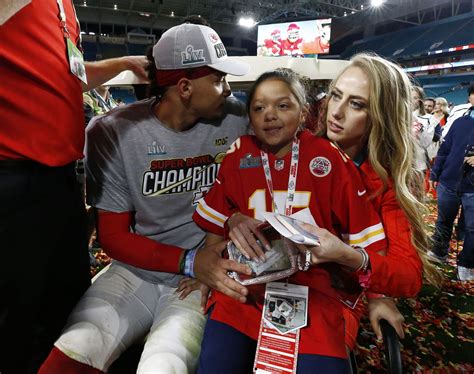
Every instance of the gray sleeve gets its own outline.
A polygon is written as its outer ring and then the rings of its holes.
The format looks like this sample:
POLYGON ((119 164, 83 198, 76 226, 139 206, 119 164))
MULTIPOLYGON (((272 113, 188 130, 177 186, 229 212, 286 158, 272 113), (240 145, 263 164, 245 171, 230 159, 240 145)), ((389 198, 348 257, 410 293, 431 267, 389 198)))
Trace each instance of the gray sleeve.
POLYGON ((124 212, 133 210, 132 200, 124 169, 123 159, 120 150, 120 139, 112 123, 107 126, 107 117, 101 116, 93 119, 88 127, 86 131, 85 164, 87 196, 88 204, 97 208, 114 212, 124 212))

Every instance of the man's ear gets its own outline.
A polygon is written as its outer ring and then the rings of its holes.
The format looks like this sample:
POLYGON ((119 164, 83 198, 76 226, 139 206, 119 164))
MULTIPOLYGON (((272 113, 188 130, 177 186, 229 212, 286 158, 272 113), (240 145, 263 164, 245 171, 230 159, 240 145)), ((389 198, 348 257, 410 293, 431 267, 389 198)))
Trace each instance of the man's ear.
POLYGON ((179 96, 183 98, 184 99, 189 99, 192 93, 193 89, 192 81, 186 78, 181 78, 178 82, 176 86, 179 96))

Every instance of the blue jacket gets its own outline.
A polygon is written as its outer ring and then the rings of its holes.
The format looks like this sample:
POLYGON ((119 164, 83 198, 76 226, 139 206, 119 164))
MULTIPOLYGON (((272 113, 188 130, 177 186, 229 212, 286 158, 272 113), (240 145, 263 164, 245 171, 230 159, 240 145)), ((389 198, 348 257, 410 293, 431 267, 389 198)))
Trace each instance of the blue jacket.
POLYGON ((474 170, 468 165, 463 163, 467 147, 474 145, 474 118, 466 115, 457 119, 453 124, 438 152, 429 178, 434 181, 438 181, 446 187, 461 192, 474 192, 474 179, 471 175, 474 177, 474 170))

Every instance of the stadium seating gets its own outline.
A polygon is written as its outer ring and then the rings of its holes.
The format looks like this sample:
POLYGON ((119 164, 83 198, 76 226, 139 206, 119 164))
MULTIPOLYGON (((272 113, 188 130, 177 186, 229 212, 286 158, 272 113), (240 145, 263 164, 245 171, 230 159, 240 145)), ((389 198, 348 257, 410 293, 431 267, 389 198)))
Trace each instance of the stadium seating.
POLYGON ((128 52, 126 47, 125 44, 100 43, 98 43, 101 57, 101 59, 106 59, 115 57, 119 57, 123 56, 128 55, 128 52))
POLYGON ((96 42, 84 41, 82 41, 82 45, 84 52, 84 60, 87 61, 93 61, 97 60, 98 46, 96 42))
POLYGON ((372 51, 389 58, 401 59, 410 58, 426 54, 431 51, 465 45, 473 42, 474 16, 471 12, 460 16, 454 17, 431 23, 413 27, 392 33, 381 35, 376 37, 368 38, 356 43, 345 50, 341 57, 348 58, 357 52, 368 51, 372 51))
POLYGON ((147 51, 150 46, 151 45, 142 44, 128 43, 127 46, 129 55, 146 55, 147 51))

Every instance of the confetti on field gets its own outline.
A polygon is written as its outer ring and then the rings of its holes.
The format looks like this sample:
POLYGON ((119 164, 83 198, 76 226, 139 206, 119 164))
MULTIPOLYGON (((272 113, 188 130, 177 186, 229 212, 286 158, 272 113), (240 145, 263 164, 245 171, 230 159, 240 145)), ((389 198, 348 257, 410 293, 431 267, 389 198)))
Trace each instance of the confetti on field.
MULTIPOLYGON (((445 279, 440 290, 425 284, 417 299, 398 299, 398 306, 405 318, 405 339, 401 340, 402 346, 401 351, 405 373, 431 373, 440 374, 463 373, 474 373, 474 282, 461 282, 456 279, 456 255, 462 248, 462 243, 453 239, 447 264, 439 267, 445 279)), ((369 349, 377 342, 373 334, 367 333, 372 331, 369 320, 363 319, 358 339, 357 356, 357 361, 360 373, 386 373, 387 369, 382 346, 378 349, 369 349)), ((428 203, 429 214, 425 218, 428 231, 433 232, 437 215, 435 202, 431 199, 428 203)))
MULTIPOLYGON (((474 282, 460 282, 456 280, 456 255, 462 248, 462 243, 453 239, 447 264, 439 267, 445 279, 441 289, 437 289, 433 286, 425 285, 416 299, 398 299, 398 306, 405 318, 405 338, 401 342, 401 352, 405 373, 438 374, 465 373, 474 373, 474 282)), ((356 355, 359 372, 368 374, 387 373, 387 366, 384 355, 384 344, 378 342, 368 320, 363 319, 357 343, 356 355)), ((91 275, 94 275, 110 262, 110 258, 99 248, 92 252, 96 260, 96 266, 91 266, 91 275)), ((428 203, 429 214, 425 217, 427 228, 431 232, 434 228, 437 214, 435 201, 431 200, 428 203)))

